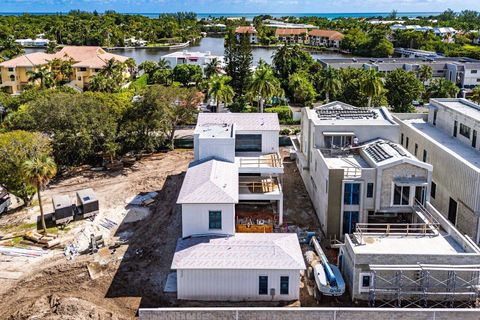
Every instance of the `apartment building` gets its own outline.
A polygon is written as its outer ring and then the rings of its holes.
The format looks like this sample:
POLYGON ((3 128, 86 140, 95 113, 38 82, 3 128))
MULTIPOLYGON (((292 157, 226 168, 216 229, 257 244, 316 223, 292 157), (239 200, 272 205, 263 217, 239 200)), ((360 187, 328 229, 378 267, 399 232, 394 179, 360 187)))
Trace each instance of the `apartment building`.
POLYGON ((285 233, 275 233, 283 223, 283 197, 282 186, 283 164, 279 154, 279 135, 280 127, 277 114, 263 114, 233 113, 212 114, 200 113, 194 133, 194 160, 187 171, 177 202, 182 205, 182 238, 178 242, 171 269, 176 271, 177 298, 193 300, 268 301, 295 300, 299 299, 300 273, 305 267, 297 235, 285 233))
POLYGON ((275 36, 279 42, 284 42, 290 44, 307 44, 309 38, 307 29, 299 28, 277 28, 275 31, 275 36))
POLYGON ((256 28, 253 26, 240 26, 235 29, 236 38, 238 42, 239 41, 241 36, 246 36, 248 37, 251 44, 255 44, 258 43, 258 37, 256 28))
POLYGON ((398 144, 399 126, 385 108, 359 108, 340 102, 334 102, 324 105, 318 105, 311 109, 305 108, 302 112, 301 134, 300 139, 296 141, 298 167, 311 199, 324 232, 330 238, 344 239, 344 235, 354 232, 358 223, 411 221, 417 205, 423 205, 429 201, 429 194, 432 171, 432 166, 418 160, 404 148, 398 144))
POLYGON ((451 57, 433 58, 419 57, 417 58, 329 58, 317 60, 325 67, 331 67, 337 69, 345 68, 374 69, 381 73, 386 74, 397 69, 402 69, 406 71, 418 72, 422 65, 427 65, 431 67, 433 71, 433 79, 443 78, 453 82, 463 89, 472 89, 480 84, 480 60, 468 58, 459 58, 451 57))
POLYGON ((434 166, 430 199, 433 206, 443 214, 458 230, 474 239, 476 243, 480 242, 480 127, 480 106, 470 101, 463 99, 431 99, 428 115, 414 114, 397 114, 393 117, 400 127, 400 143, 422 161, 434 166))
MULTIPOLYGON (((1 75, 0 88, 4 88, 8 93, 17 94, 23 91, 24 87, 29 84, 29 72, 37 70, 44 66, 48 66, 51 61, 56 59, 72 61, 73 73, 70 79, 71 84, 81 89, 86 88, 93 77, 104 68, 109 60, 113 59, 120 62, 125 62, 128 57, 108 53, 99 47, 91 47, 85 46, 81 47, 73 46, 65 46, 58 52, 54 54, 50 54, 39 52, 23 55, 0 63, 0 69, 1 75)), ((125 67, 124 74, 126 80, 130 75, 129 69, 125 67)))
POLYGON ((344 37, 343 33, 333 30, 325 30, 315 29, 308 32, 309 38, 309 44, 315 46, 323 46, 328 47, 339 48, 340 44, 344 37))

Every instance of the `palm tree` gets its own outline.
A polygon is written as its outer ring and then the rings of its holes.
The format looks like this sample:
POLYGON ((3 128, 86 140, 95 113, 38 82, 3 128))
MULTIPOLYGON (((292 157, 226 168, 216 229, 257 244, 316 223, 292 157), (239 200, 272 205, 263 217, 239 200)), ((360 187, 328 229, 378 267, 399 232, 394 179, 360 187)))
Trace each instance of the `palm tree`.
POLYGON ((330 67, 326 68, 328 69, 324 69, 322 76, 320 80, 321 81, 321 85, 325 93, 326 100, 327 104, 330 100, 330 95, 333 94, 333 95, 337 93, 337 92, 341 90, 342 84, 339 73, 337 70, 330 67))
POLYGON ((477 86, 472 90, 471 97, 470 97, 472 101, 477 102, 475 103, 480 104, 480 86, 477 86))
POLYGON ((422 65, 419 70, 418 72, 418 76, 419 80, 421 80, 425 87, 425 83, 429 80, 432 79, 433 74, 433 70, 431 66, 427 65, 422 65))
POLYGON ((227 84, 231 81, 231 77, 227 76, 214 76, 209 80, 208 87, 208 95, 216 100, 216 108, 215 112, 218 112, 220 106, 220 102, 224 102, 225 105, 232 102, 235 94, 233 88, 227 84))
POLYGON ((160 58, 159 62, 158 63, 158 69, 163 70, 167 69, 171 69, 171 66, 169 61, 164 58, 160 58))
POLYGON ((362 90, 368 97, 368 107, 370 108, 372 103, 372 99, 380 94, 383 90, 383 82, 381 77, 379 73, 374 69, 368 69, 364 74, 361 80, 361 86, 362 90))
POLYGON ((38 80, 39 80, 40 84, 40 88, 48 88, 52 86, 54 81, 54 77, 48 66, 43 66, 39 68, 39 69, 27 72, 28 77, 28 81, 34 83, 38 80))
POLYGON ((119 80, 121 80, 123 69, 124 71, 124 65, 118 61, 113 58, 107 61, 106 61, 105 65, 99 73, 101 75, 105 77, 114 79, 119 80))
POLYGON ((220 61, 216 58, 214 58, 206 65, 204 71, 206 78, 208 78, 208 79, 215 75, 218 75, 218 71, 220 67, 220 61))
POLYGON ((40 209, 41 217, 41 221, 43 232, 46 233, 46 227, 41 197, 41 191, 56 174, 57 173, 57 169, 56 165, 51 157, 45 156, 41 156, 36 158, 25 161, 22 166, 22 171, 24 176, 27 183, 36 188, 40 209))
POLYGON ((249 90, 253 96, 258 96, 259 109, 263 114, 263 108, 265 100, 273 98, 275 96, 283 96, 283 91, 280 82, 275 76, 272 69, 267 65, 263 65, 257 68, 254 73, 251 82, 249 86, 249 90))

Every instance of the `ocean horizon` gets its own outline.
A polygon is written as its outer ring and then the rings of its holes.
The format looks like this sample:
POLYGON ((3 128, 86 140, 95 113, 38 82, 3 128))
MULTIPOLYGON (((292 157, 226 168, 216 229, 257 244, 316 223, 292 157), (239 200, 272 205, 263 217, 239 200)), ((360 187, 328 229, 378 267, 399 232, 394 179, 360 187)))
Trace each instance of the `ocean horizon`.
MULTIPOLYGON (((196 13, 199 19, 203 19, 225 17, 241 17, 250 20, 259 15, 269 15, 275 18, 288 16, 299 17, 317 17, 330 19, 343 18, 364 18, 387 17, 392 13, 388 12, 358 12, 356 13, 196 13)), ((68 12, 0 12, 0 16, 18 16, 26 14, 33 15, 61 15, 68 14, 68 12)), ((407 17, 409 18, 435 16, 442 12, 397 12, 397 17, 407 17)), ((140 15, 151 18, 155 18, 163 13, 158 13, 118 12, 119 14, 140 15)))

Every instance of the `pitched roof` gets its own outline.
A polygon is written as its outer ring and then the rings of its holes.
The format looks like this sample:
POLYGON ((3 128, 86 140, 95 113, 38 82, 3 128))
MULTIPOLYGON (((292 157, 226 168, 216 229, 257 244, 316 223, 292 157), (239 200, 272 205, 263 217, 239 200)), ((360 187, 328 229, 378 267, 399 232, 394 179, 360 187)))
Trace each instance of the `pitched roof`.
POLYGON ((176 270, 181 269, 252 269, 285 270, 302 270, 306 269, 297 235, 290 233, 238 233, 233 236, 227 237, 209 236, 211 237, 195 237, 178 240, 176 249, 171 268, 176 270))
POLYGON ((77 62, 87 60, 93 58, 98 55, 106 53, 101 47, 89 46, 65 46, 58 52, 54 54, 54 57, 60 59, 65 59, 70 58, 77 62))
POLYGON ((307 29, 299 28, 279 28, 275 30, 275 34, 276 36, 295 35, 299 35, 308 33, 308 31, 307 29))
POLYGON ((240 26, 236 28, 235 33, 240 33, 244 34, 246 33, 248 34, 252 34, 257 33, 255 27, 251 26, 240 26))
POLYGON ((236 130, 253 131, 280 131, 280 126, 277 113, 201 113, 198 115, 197 126, 194 133, 199 133, 202 127, 210 125, 219 125, 226 124, 228 125, 235 124, 236 130))
POLYGON ((330 39, 331 40, 342 40, 344 37, 345 36, 341 33, 337 31, 333 30, 325 30, 315 29, 317 30, 312 30, 309 32, 309 36, 321 37, 325 37, 330 39))
POLYGON ((189 168, 184 179, 177 202, 178 204, 219 203, 238 203, 238 169, 235 164, 216 160, 209 160, 189 168))
POLYGON ((36 52, 34 53, 26 54, 0 63, 0 67, 14 68, 15 67, 32 67, 41 65, 45 65, 52 59, 51 55, 41 52, 36 52))
POLYGON ((109 60, 113 59, 120 62, 124 62, 129 58, 122 56, 109 53, 105 53, 103 54, 99 54, 89 59, 78 62, 74 64, 73 63, 73 67, 82 67, 99 69, 104 67, 109 60))

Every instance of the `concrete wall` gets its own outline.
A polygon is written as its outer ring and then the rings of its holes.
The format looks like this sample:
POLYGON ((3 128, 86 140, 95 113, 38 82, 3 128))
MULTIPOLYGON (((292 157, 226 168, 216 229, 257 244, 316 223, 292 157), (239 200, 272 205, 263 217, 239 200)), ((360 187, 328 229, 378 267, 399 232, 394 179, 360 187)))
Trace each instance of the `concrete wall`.
POLYGON ((200 160, 209 158, 213 158, 233 163, 235 160, 235 141, 234 137, 224 138, 199 138, 198 134, 194 135, 195 160, 200 160))
POLYGON ((234 301, 272 301, 271 289, 275 289, 274 301, 291 301, 299 299, 300 277, 300 270, 244 270, 240 269, 234 270, 217 270, 194 269, 190 270, 177 270, 177 299, 188 300, 234 301), (268 276, 268 295, 259 295, 259 276, 268 276), (280 276, 289 276, 289 295, 280 295, 280 276))
POLYGON ((193 235, 206 234, 224 234, 233 235, 235 232, 235 204, 182 204, 182 237, 185 237, 193 235), (218 230, 213 230, 209 229, 209 211, 222 211, 222 229, 218 230))
POLYGON ((382 308, 286 308, 177 308, 139 309, 139 318, 142 320, 192 320, 196 319, 209 320, 263 320, 267 319, 276 320, 302 320, 306 319, 325 320, 407 320, 413 319, 418 320, 450 320, 454 319, 469 320, 478 320, 480 316, 479 310, 465 309, 404 309, 382 308))

